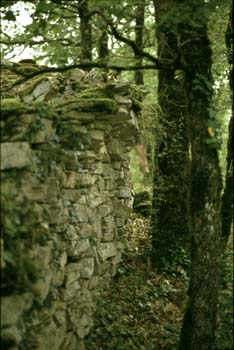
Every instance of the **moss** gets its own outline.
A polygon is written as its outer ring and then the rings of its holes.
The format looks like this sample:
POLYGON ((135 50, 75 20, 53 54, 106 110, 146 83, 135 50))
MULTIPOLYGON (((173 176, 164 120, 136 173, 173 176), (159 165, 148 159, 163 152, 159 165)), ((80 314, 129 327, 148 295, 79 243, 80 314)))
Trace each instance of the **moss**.
POLYGON ((34 64, 22 64, 16 63, 14 69, 15 67, 15 69, 18 74, 29 75, 29 76, 33 73, 38 72, 40 69, 40 67, 34 64))
POLYGON ((116 85, 108 83, 109 84, 105 84, 102 86, 101 87, 89 88, 82 92, 78 95, 78 98, 95 98, 93 99, 106 98, 113 99, 114 97, 114 89, 116 85))
POLYGON ((47 103, 45 102, 36 102, 32 103, 32 107, 33 106, 35 110, 41 118, 54 119, 56 119, 58 116, 54 108, 47 103))
POLYGON ((107 112, 112 113, 116 112, 118 108, 117 104, 114 100, 107 98, 79 98, 77 99, 68 101, 61 106, 59 106, 59 109, 66 113, 72 110, 75 110, 79 112, 107 112))
POLYGON ((1 112, 3 117, 6 116, 16 114, 20 114, 25 111, 26 111, 26 105, 15 98, 7 98, 2 100, 1 101, 1 112))

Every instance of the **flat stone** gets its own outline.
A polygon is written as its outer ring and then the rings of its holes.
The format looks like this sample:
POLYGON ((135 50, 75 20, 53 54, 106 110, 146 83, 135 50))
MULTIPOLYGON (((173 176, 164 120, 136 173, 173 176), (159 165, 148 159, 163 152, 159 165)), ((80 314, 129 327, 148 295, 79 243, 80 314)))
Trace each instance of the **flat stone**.
POLYGON ((93 276, 94 272, 94 258, 84 258, 77 264, 79 265, 79 269, 81 278, 89 278, 93 276))
POLYGON ((98 247, 98 253, 102 261, 104 261, 111 257, 116 256, 117 252, 117 248, 115 243, 111 242, 107 242, 109 243, 100 243, 98 247))
POLYGON ((92 315, 84 314, 79 321, 77 325, 77 335, 82 339, 88 334, 93 324, 93 322, 91 316, 92 315))
POLYGON ((90 247, 89 239, 85 238, 87 239, 82 239, 78 241, 71 241, 71 242, 68 246, 67 253, 68 251, 68 256, 73 257, 73 258, 76 257, 78 258, 81 254, 87 251, 90 247))
POLYGON ((125 123, 124 127, 121 131, 121 132, 120 136, 122 140, 127 140, 133 137, 135 137, 140 134, 138 122, 135 113, 132 111, 130 111, 130 116, 129 120, 125 123))
POLYGON ((5 170, 13 168, 22 168, 28 166, 32 163, 32 151, 30 146, 28 142, 15 142, 13 143, 7 142, 1 144, 1 170, 5 170))
POLYGON ((127 205, 123 203, 119 200, 115 200, 113 206, 114 210, 114 214, 115 216, 119 216, 126 219, 129 218, 130 215, 132 211, 132 208, 127 206, 127 205))
POLYGON ((50 92, 51 88, 51 83, 48 79, 44 78, 46 79, 39 81, 29 94, 25 94, 25 96, 22 96, 24 102, 31 103, 29 102, 36 101, 44 101, 46 97, 46 95, 50 92))
POLYGON ((132 106, 132 100, 127 97, 126 97, 119 95, 115 94, 114 97, 114 98, 118 104, 123 105, 128 109, 130 109, 132 106))

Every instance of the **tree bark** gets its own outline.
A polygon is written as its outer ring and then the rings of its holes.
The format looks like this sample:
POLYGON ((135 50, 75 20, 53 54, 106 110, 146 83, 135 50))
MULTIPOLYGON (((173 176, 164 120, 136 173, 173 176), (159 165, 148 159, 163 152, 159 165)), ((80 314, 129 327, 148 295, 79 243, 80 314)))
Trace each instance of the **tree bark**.
MULTIPOLYGON (((98 49, 98 56, 99 60, 103 63, 108 63, 109 54, 108 43, 108 36, 107 29, 103 29, 100 36, 99 40, 98 49)), ((106 68, 104 68, 102 74, 104 83, 105 82, 107 82, 108 78, 108 71, 110 71, 106 68)))
MULTIPOLYGON (((160 70, 158 73, 158 103, 160 107, 160 121, 163 128, 163 133, 159 147, 155 151, 155 161, 153 203, 152 222, 152 265, 161 269, 170 268, 172 271, 185 262, 186 255, 189 251, 190 232, 189 225, 189 171, 190 167, 189 152, 189 138, 187 121, 186 100, 183 76, 173 70, 160 70)), ((177 38, 175 34, 170 32, 170 29, 162 24, 156 31, 158 46, 158 56, 161 59, 170 59, 178 56, 177 38)), ((170 1, 154 0, 155 7, 156 27, 159 22, 163 24, 163 17, 170 9, 170 1)))
MULTIPOLYGON (((227 149, 226 169, 225 186, 224 192, 222 198, 222 251, 224 251, 229 237, 231 232, 231 228, 233 220, 233 146, 234 148, 233 141, 233 102, 232 105, 232 115, 229 124, 228 140, 227 149)), ((227 28, 226 35, 226 41, 228 61, 231 66, 229 77, 229 84, 230 90, 233 96, 233 9, 231 9, 227 28)))
MULTIPOLYGON (((144 26, 145 6, 145 0, 142 0, 137 6, 136 11, 136 15, 135 34, 135 41, 138 48, 143 49, 143 34, 144 26)), ((143 85, 144 83, 144 78, 143 71, 139 70, 135 72, 135 83, 138 85, 143 85)), ((135 58, 137 62, 137 66, 142 64, 142 56, 135 54, 135 58)))
POLYGON ((80 21, 80 25, 81 45, 81 56, 80 58, 81 62, 91 62, 92 60, 92 27, 90 21, 90 15, 88 7, 88 0, 82 0, 84 1, 80 1, 78 9, 80 21))
MULTIPOLYGON (((191 151, 192 155, 191 168, 191 205, 192 253, 191 273, 189 291, 189 299, 184 317, 179 346, 179 350, 211 350, 213 346, 216 322, 219 279, 221 224, 221 174, 218 157, 217 150, 205 141, 208 137, 207 126, 209 119, 209 109, 211 105, 213 81, 211 72, 212 60, 205 17, 201 21, 198 15, 199 26, 193 26, 187 23, 184 25, 185 33, 191 32, 190 37, 186 33, 181 41, 191 39, 190 43, 183 46, 183 61, 186 67, 186 76, 188 104, 188 110, 191 120, 191 151)), ((192 11, 196 11, 197 6, 191 6, 192 11)))

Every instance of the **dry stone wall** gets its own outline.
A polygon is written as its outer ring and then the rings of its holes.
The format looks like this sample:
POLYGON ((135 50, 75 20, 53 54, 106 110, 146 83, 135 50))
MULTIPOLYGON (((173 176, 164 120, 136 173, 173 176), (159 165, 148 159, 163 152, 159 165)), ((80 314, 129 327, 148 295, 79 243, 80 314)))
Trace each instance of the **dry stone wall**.
MULTIPOLYGON (((110 279, 114 275, 123 250, 122 233, 131 209, 132 202, 129 163, 129 151, 132 144, 136 143, 139 131, 134 111, 138 108, 133 90, 129 85, 112 83, 104 85, 77 69, 66 75, 44 75, 4 94, 1 103, 2 110, 1 177, 2 224, 1 253, 2 292, 1 305, 1 343, 3 349, 17 350, 21 349, 56 350, 84 350, 83 339, 91 329, 96 297, 100 288, 107 287, 110 279)), ((3 79, 4 88, 18 77, 6 70, 3 79)), ((37 69, 35 65, 24 66, 23 69, 37 69)))

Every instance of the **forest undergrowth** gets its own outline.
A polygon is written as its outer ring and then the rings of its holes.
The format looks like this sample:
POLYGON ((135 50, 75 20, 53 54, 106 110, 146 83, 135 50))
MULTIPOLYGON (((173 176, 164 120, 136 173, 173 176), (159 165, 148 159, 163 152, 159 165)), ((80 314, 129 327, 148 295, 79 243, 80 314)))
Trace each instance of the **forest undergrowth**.
MULTIPOLYGON (((185 270, 178 268, 176 272, 169 269, 167 273, 160 273, 150 267, 150 253, 151 249, 149 231, 149 219, 133 214, 126 229, 125 237, 126 241, 126 249, 116 275, 108 290, 101 292, 97 305, 97 309, 93 328, 86 340, 86 350, 177 350, 181 325, 187 298, 187 290, 189 278, 185 270)), ((233 350, 233 306, 232 302, 233 294, 232 286, 233 278, 233 255, 232 242, 229 242, 228 248, 224 256, 222 264, 222 273, 219 303, 218 324, 215 349, 220 350, 233 350)))

